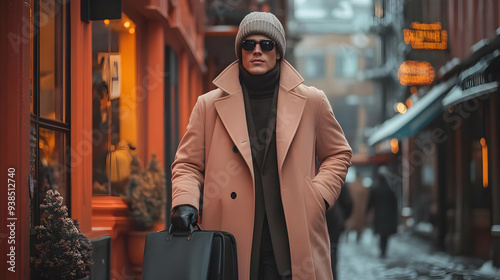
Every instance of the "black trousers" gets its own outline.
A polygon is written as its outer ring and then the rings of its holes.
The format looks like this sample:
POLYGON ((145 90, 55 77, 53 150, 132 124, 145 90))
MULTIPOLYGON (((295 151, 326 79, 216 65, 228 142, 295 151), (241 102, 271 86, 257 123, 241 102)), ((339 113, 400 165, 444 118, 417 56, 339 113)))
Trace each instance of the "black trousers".
POLYGON ((268 225, 267 224, 267 218, 263 226, 261 242, 259 262, 259 280, 283 280, 292 279, 292 276, 290 275, 283 276, 279 274, 277 267, 273 249, 271 237, 268 225))
POLYGON ((380 235, 379 247, 380 249, 380 256, 382 257, 386 257, 387 244, 388 244, 389 235, 383 234, 384 235, 380 235))
POLYGON ((337 255, 338 243, 331 243, 330 246, 331 260, 331 264, 333 279, 337 279, 337 255))

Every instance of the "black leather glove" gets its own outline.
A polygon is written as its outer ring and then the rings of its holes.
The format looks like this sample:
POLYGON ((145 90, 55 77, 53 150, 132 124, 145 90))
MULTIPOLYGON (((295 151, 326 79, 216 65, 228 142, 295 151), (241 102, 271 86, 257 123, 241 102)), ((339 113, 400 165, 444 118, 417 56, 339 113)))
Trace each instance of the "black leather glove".
POLYGON ((189 225, 196 225, 198 221, 198 212, 194 206, 188 205, 180 205, 175 207, 172 213, 171 222, 175 230, 180 231, 189 231, 189 225))

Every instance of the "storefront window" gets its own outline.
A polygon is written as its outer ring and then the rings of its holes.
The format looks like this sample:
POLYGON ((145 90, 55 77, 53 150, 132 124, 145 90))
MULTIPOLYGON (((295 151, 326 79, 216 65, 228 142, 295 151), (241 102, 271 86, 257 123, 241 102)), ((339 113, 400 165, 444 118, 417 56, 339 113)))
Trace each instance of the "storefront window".
POLYGON ((69 97, 69 83, 66 79, 69 75, 68 58, 68 50, 69 26, 68 15, 69 1, 43 0, 32 0, 30 8, 31 34, 30 49, 32 53, 30 77, 31 77, 30 100, 31 121, 30 126, 30 168, 29 183, 31 204, 30 222, 32 228, 40 223, 40 205, 45 197, 46 191, 50 189, 56 190, 62 195, 65 205, 70 209, 70 195, 69 164, 67 160, 69 156, 69 138, 70 132, 68 103, 69 97))
POLYGON ((358 61, 358 55, 355 50, 347 48, 341 48, 336 54, 336 76, 339 78, 355 78, 359 72, 358 61))
POLYGON ((63 61, 65 60, 66 52, 64 47, 65 41, 66 26, 64 23, 66 20, 66 14, 61 10, 62 8, 58 3, 65 1, 47 0, 40 1, 39 20, 39 76, 40 116, 46 118, 58 120, 64 122, 66 121, 65 114, 65 104, 66 100, 64 88, 65 88, 65 74, 63 61))
MULTIPOLYGON (((67 151, 67 145, 65 133, 53 131, 49 129, 39 128, 38 147, 38 155, 39 159, 38 164, 38 176, 39 188, 38 190, 39 194, 44 196, 47 191, 51 189, 59 192, 63 198, 69 198, 68 194, 67 167, 66 161, 67 151)), ((66 199, 62 202, 66 205, 69 199, 66 199)))
POLYGON ((121 20, 93 21, 92 26, 93 91, 92 119, 93 127, 93 195, 112 195, 119 196, 127 194, 126 187, 130 173, 130 163, 137 144, 137 103, 136 94, 138 90, 136 86, 136 26, 134 22, 123 13, 121 20))

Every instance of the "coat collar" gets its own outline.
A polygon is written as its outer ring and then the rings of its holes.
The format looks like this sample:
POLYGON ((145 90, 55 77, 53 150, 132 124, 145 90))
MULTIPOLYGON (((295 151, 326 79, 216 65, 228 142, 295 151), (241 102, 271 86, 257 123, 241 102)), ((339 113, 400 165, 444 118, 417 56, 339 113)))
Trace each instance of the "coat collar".
MULTIPOLYGON (((246 122, 245 109, 243 95, 239 79, 238 61, 235 61, 224 70, 213 82, 216 86, 227 94, 217 99, 214 104, 218 114, 233 142, 245 160, 253 176, 253 168, 250 142, 246 122)), ((279 90, 276 126, 276 133, 278 164, 278 168, 280 171, 287 153, 299 124, 303 111, 305 107, 306 97, 294 92, 292 90, 302 83, 303 79, 297 71, 286 61, 282 59, 280 78, 280 88, 279 90)))
MULTIPOLYGON (((241 86, 239 80, 239 71, 238 66, 239 60, 236 60, 225 69, 213 80, 213 84, 225 92, 229 94, 233 94, 233 93, 241 90, 241 86)), ((301 84, 304 80, 298 72, 293 68, 287 60, 281 60, 280 86, 282 87, 287 91, 289 91, 301 84)))

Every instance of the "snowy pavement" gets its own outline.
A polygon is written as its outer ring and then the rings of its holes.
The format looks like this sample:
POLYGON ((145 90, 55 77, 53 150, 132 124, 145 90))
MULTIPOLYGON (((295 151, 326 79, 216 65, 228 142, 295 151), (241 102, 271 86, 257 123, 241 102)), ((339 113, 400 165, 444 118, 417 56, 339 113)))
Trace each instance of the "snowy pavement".
POLYGON ((337 280, 355 280, 416 279, 477 280, 500 280, 500 269, 492 267, 491 262, 472 258, 458 257, 453 257, 442 252, 434 252, 428 242, 407 232, 395 235, 390 239, 387 251, 387 258, 383 259, 379 257, 378 237, 373 235, 371 229, 366 229, 359 243, 356 243, 356 237, 354 232, 342 235, 339 246, 339 253, 338 270, 339 276, 337 280))

